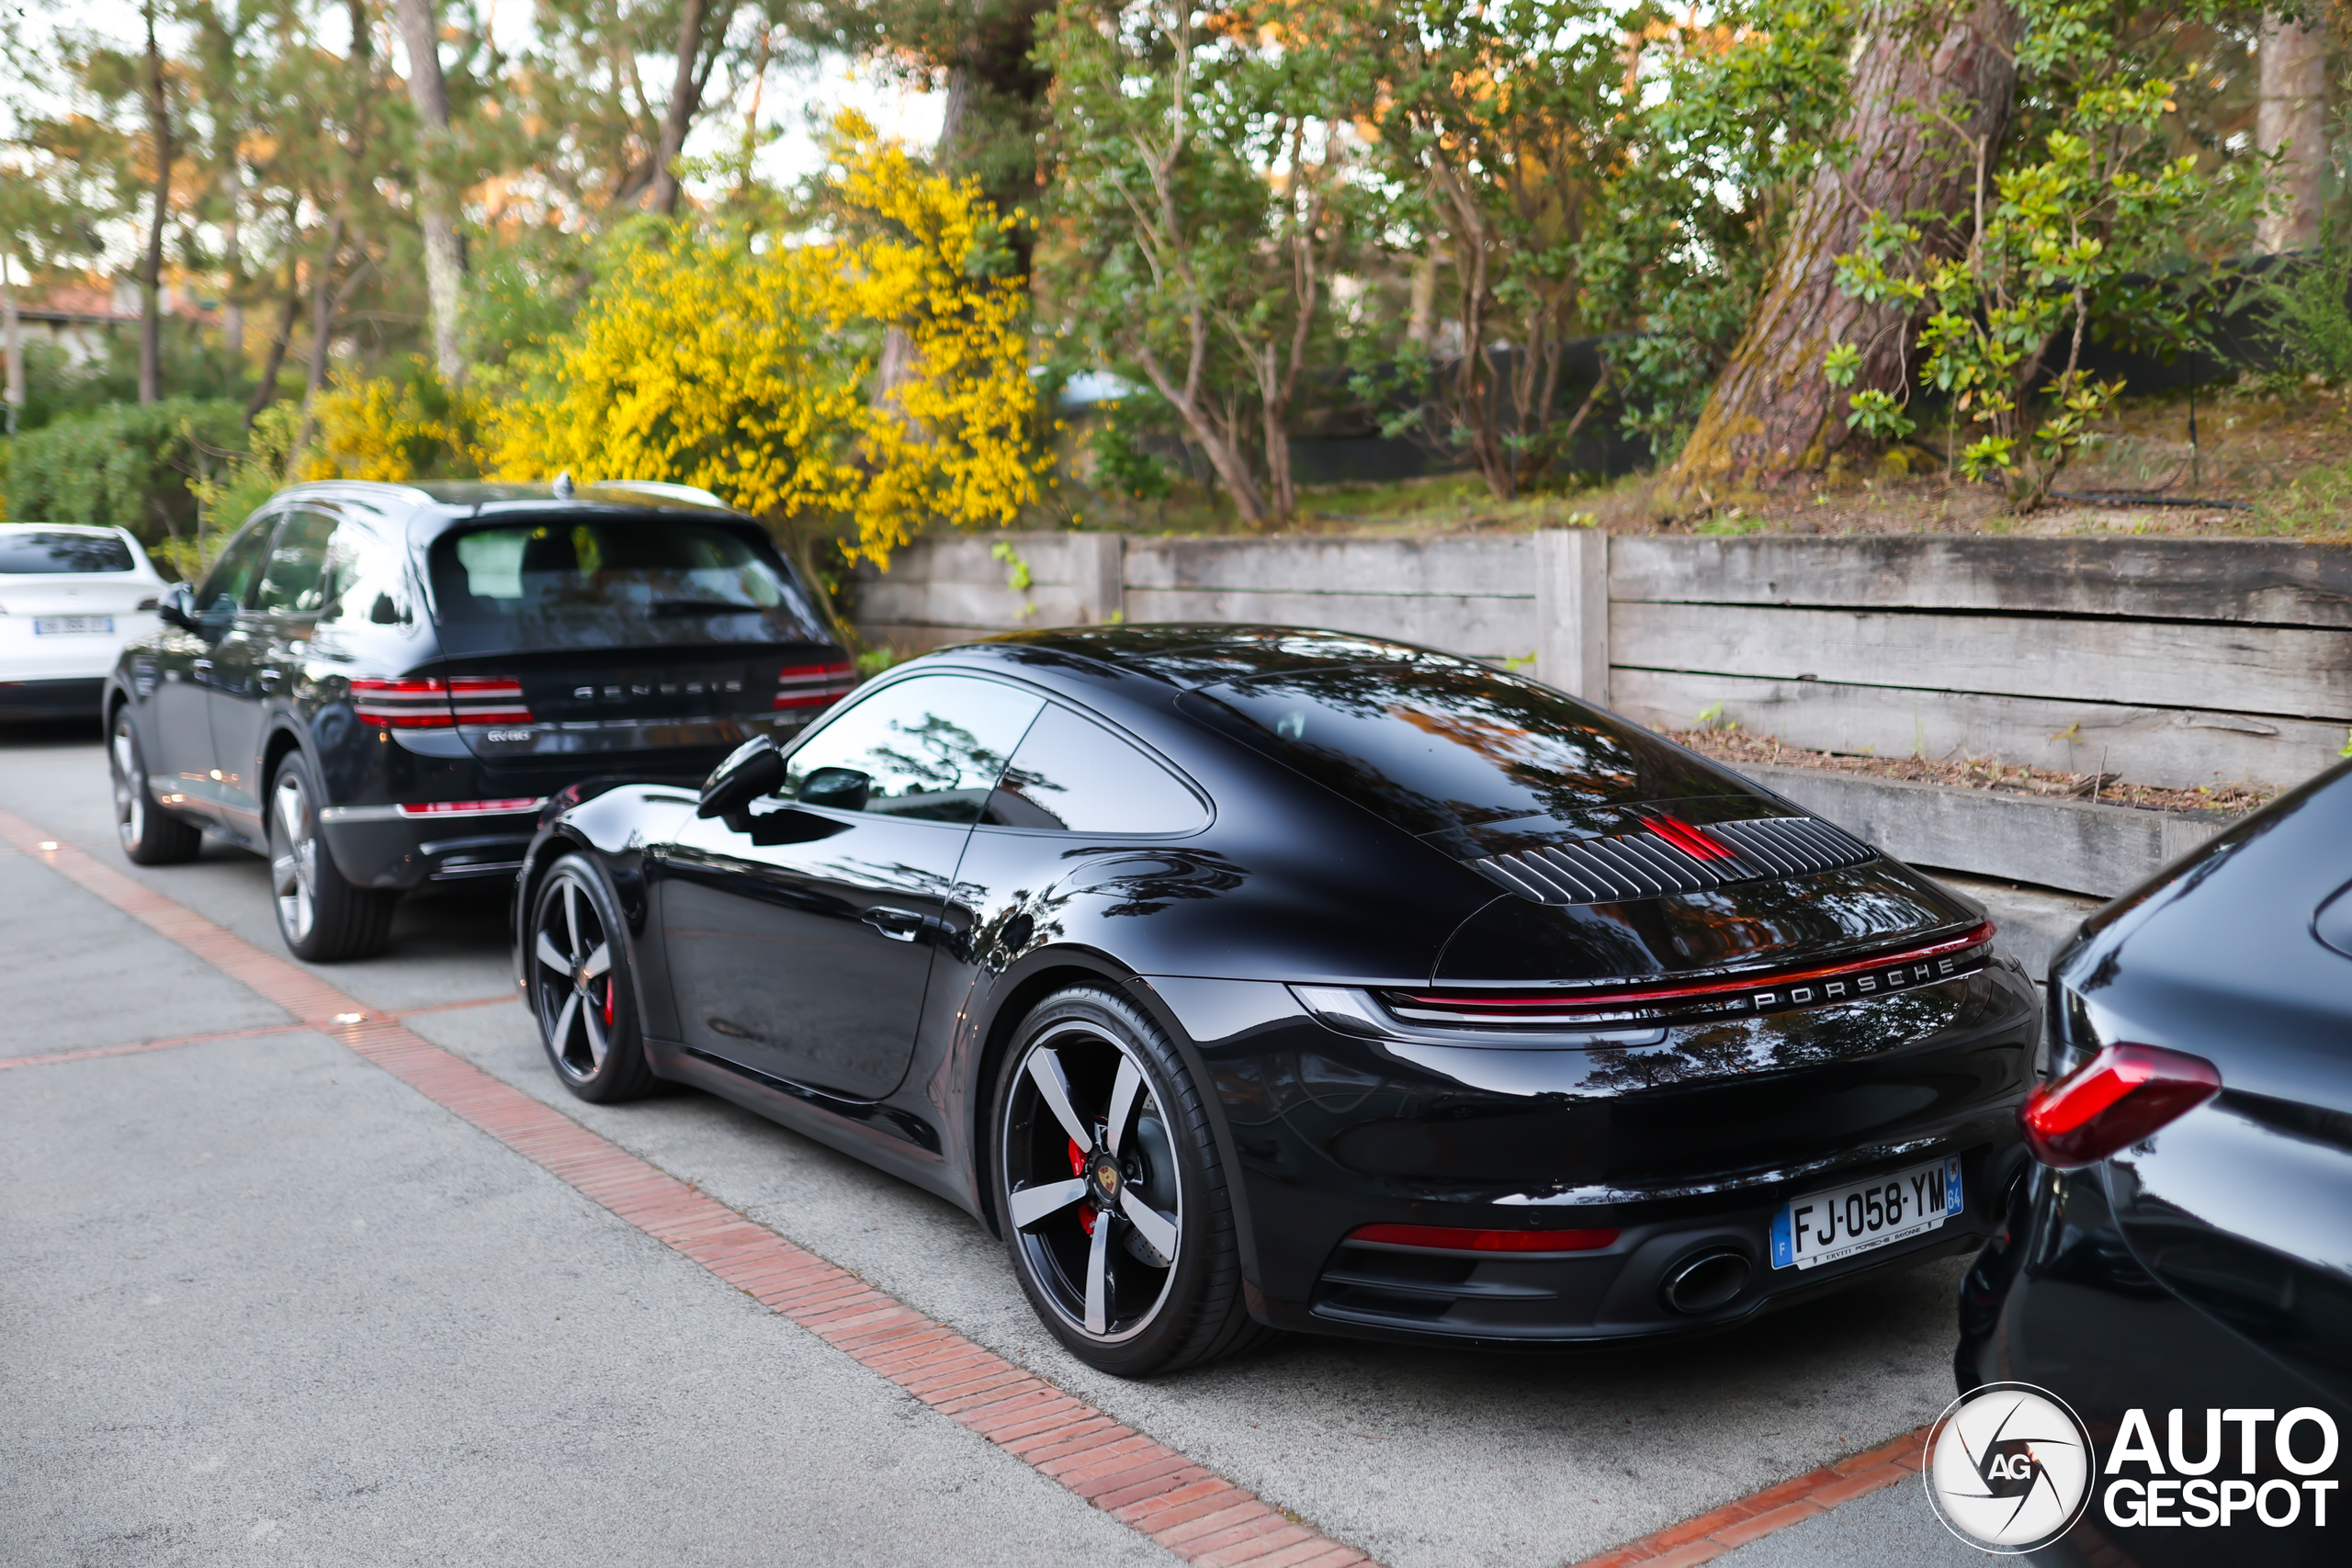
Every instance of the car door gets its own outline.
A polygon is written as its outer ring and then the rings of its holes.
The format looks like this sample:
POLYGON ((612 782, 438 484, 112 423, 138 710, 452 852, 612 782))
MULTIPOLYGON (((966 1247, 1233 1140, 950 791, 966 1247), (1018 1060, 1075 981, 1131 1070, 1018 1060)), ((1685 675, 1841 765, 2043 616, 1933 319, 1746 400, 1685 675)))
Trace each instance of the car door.
POLYGON ((274 702, 290 687, 294 664, 318 616, 327 542, 338 521, 334 514, 312 504, 287 510, 267 547, 256 590, 212 652, 209 723, 223 812, 260 832, 260 812, 270 781, 257 776, 274 702))
POLYGON ((218 649, 243 613, 260 573, 263 555, 276 525, 276 513, 266 513, 252 521, 227 545, 196 591, 197 626, 166 637, 159 653, 154 703, 157 757, 148 765, 152 776, 169 783, 183 805, 217 819, 223 815, 222 776, 214 753, 210 705, 219 663, 218 649))
POLYGON ((906 1071, 932 962, 966 840, 1043 699, 1008 683, 944 671, 893 681, 837 713, 791 751, 784 789, 726 820, 696 820, 654 855, 665 948, 684 1042, 692 1051, 768 1077, 865 1101, 893 1090, 906 1071))

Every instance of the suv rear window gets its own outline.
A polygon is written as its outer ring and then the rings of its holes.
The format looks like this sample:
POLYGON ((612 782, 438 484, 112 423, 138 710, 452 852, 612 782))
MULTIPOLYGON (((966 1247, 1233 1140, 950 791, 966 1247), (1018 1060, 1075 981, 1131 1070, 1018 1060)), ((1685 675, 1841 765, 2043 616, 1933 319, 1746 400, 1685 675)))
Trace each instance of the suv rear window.
POLYGON ((1185 695, 1180 705, 1410 832, 1423 833, 1665 798, 1721 794, 1737 786, 1702 760, 1567 695, 1466 660, 1418 652, 1408 658, 1348 666, 1323 665, 1216 684, 1185 695))
POLYGON ((770 543, 752 527, 672 518, 542 517, 448 533, 434 542, 429 558, 437 620, 463 644, 500 649, 758 642, 801 643, 830 640, 820 620, 770 543))
POLYGON ((22 575, 130 572, 136 570, 131 553, 119 536, 41 530, 0 530, 0 574, 22 575))

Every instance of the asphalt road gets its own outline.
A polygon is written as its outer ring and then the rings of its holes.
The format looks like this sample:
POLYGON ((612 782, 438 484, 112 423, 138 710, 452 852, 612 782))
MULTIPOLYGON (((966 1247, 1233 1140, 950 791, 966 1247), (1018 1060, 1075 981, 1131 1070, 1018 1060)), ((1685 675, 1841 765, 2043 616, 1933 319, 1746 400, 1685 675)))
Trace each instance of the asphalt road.
MULTIPOLYGON (((620 1221, 329 1039, 285 1030, 0 1075, 0 1559, 12 1563, 1170 1562, 1167 1553, 620 1221)), ((1709 1342, 1605 1355, 1494 1357, 1291 1337, 1250 1359, 1146 1384, 1107 1379, 1065 1355, 1031 1316, 997 1244, 962 1213, 721 1101, 689 1091, 616 1108, 585 1106, 560 1089, 515 1000, 498 904, 435 897, 404 906, 390 956, 317 972, 373 1009, 412 1010, 407 1026, 666 1170, 1392 1568, 1568 1564, 1922 1426, 1948 1403, 1956 1262, 1933 1265, 1709 1342)), ((284 1025, 288 1015, 27 854, 0 855, 0 1057, 284 1025)), ((0 806, 277 954, 261 861, 217 844, 185 867, 130 868, 114 846, 102 753, 94 734, 0 731, 0 806)), ((1913 1483, 1857 1502, 1717 1559, 1736 1563, 1981 1562, 1936 1526, 1913 1483)))

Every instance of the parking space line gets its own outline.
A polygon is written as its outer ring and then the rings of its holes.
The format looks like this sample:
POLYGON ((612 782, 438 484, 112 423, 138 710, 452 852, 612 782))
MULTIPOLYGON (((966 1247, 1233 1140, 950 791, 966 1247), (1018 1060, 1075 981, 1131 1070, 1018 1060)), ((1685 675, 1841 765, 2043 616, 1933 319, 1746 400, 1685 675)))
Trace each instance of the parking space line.
POLYGON ((69 1063, 160 1051, 209 1043, 263 1037, 303 1031, 312 1027, 300 1021, 276 1025, 65 1050, 35 1055, 0 1058, 0 1070, 69 1063))
POLYGON ((1689 1568, 1846 1503, 1920 1474, 1928 1428, 1925 1427, 1581 1562, 1576 1568, 1689 1568))
POLYGON ((327 1034, 624 1219, 921 1400, 1187 1561, 1211 1568, 1343 1568, 1370 1562, 1363 1552, 1317 1533, 1239 1487, 756 1223, 307 973, 14 816, 0 809, 0 837, 282 1007, 306 1026, 327 1034))
MULTIPOLYGON (((72 1049, 33 1055, 0 1059, 0 1069, 56 1065, 165 1050, 203 1043, 253 1038, 306 1031, 315 1027, 311 1022, 298 1022, 72 1049)), ((393 1021, 419 1016, 517 1001, 515 996, 501 995, 404 1009, 374 1015, 393 1021)))

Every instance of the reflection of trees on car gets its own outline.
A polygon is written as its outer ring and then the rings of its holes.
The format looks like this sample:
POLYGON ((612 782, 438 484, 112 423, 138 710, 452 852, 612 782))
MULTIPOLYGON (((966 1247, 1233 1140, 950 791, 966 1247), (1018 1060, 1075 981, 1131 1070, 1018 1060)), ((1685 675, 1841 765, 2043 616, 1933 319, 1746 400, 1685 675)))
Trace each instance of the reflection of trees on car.
POLYGON ((1214 685, 1204 694, 1246 721, 1237 733, 1408 831, 1429 832, 1539 816, 1564 817, 1598 807, 1730 791, 1711 765, 1557 693, 1470 660, 1365 643, 1363 663, 1317 665, 1214 685))
POLYGON ((971 787, 974 781, 993 780, 1005 764, 1005 755, 985 747, 969 730, 937 714, 929 714, 913 726, 900 720, 890 720, 888 728, 908 744, 903 748, 880 742, 865 754, 873 765, 866 769, 876 781, 875 795, 897 796, 971 787))

